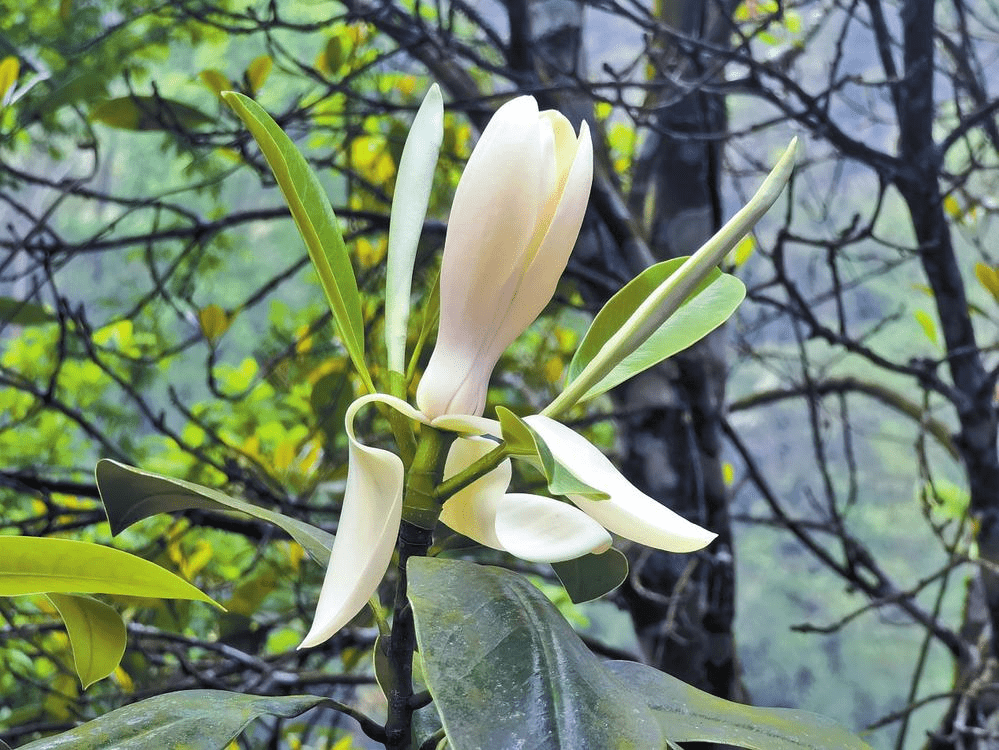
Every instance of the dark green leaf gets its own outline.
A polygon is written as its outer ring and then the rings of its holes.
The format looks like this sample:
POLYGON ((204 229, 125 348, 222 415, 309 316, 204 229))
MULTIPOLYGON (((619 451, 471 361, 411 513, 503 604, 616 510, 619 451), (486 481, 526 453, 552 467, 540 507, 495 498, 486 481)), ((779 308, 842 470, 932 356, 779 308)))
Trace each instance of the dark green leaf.
POLYGON ((660 723, 663 732, 673 742, 680 743, 700 741, 721 743, 751 750, 871 750, 869 746, 827 718, 804 711, 752 707, 724 700, 692 687, 674 677, 644 665, 624 661, 608 662, 605 666, 622 681, 636 698, 644 698, 660 723))
POLYGON ((647 750, 663 747, 662 735, 643 698, 639 700, 604 669, 546 597, 522 577, 509 571, 468 562, 416 557, 409 561, 409 594, 428 685, 454 750, 529 747, 533 750, 554 750, 562 748, 628 748, 647 750))
POLYGON ((55 314, 42 305, 6 297, 0 297, 0 324, 33 325, 55 322, 57 318, 55 314))
POLYGON ((274 697, 247 695, 218 690, 188 690, 158 696, 118 709, 62 734, 29 743, 18 750, 96 750, 103 748, 118 750, 222 750, 253 720, 263 715, 272 715, 287 718, 296 716, 324 702, 321 696, 288 696, 274 697))
POLYGON ((580 603, 596 599, 617 588, 627 577, 629 568, 626 556, 616 549, 612 548, 601 554, 588 554, 580 558, 551 564, 572 602, 580 603))
POLYGON ((322 565, 328 564, 333 538, 331 534, 304 522, 229 496, 217 490, 148 472, 107 459, 98 462, 96 470, 97 483, 108 517, 112 531, 115 535, 137 521, 159 513, 191 509, 238 511, 273 524, 283 529, 322 565))
POLYGON ((141 131, 166 131, 195 128, 213 123, 216 119, 187 104, 154 96, 127 96, 106 101, 94 108, 91 114, 92 118, 112 127, 128 130, 141 131))

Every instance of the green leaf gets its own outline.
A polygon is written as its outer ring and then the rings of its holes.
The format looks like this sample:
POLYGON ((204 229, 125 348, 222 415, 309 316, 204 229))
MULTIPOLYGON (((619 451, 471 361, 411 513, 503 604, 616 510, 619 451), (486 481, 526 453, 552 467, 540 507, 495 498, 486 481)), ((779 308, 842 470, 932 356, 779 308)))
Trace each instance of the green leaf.
POLYGON ((248 128, 259 146, 281 189, 316 270, 330 306, 339 335, 353 363, 369 392, 375 392, 364 358, 364 332, 360 301, 355 275, 334 213, 326 194, 313 170, 291 140, 265 111, 251 99, 235 92, 225 92, 222 96, 248 128))
POLYGON ((0 297, 0 325, 6 324, 23 325, 34 325, 54 322, 58 320, 55 314, 43 305, 7 297, 0 297))
POLYGON ((975 266, 975 274, 980 284, 987 290, 997 303, 999 303, 999 267, 993 267, 978 261, 975 266))
POLYGON ((513 455, 537 456, 537 449, 532 431, 520 418, 504 406, 497 406, 495 410, 498 419, 501 425, 503 439, 507 446, 508 452, 513 455))
MULTIPOLYGON (((648 338, 657 332, 714 271, 716 267, 736 244, 771 207, 790 178, 793 169, 797 140, 793 138, 776 165, 747 204, 692 255, 649 294, 640 298, 627 319, 605 329, 595 323, 590 329, 596 337, 592 350, 582 355, 586 366, 571 371, 565 389, 541 413, 554 419, 580 400, 601 392, 625 377, 629 377, 646 365, 634 360, 615 380, 610 377, 623 361, 643 346, 648 338), (595 346, 597 340, 603 343, 595 346)), ((631 299, 627 294, 620 305, 630 307, 631 299)))
POLYGON ((248 66, 245 73, 250 92, 253 94, 260 90, 272 70, 273 62, 272 58, 268 55, 264 54, 256 57, 248 66))
POLYGON ((127 637, 125 625, 115 609, 93 598, 79 595, 50 593, 47 597, 57 609, 66 627, 73 655, 75 667, 84 689, 114 672, 124 654, 127 637))
POLYGON ((120 129, 138 131, 170 131, 178 129, 191 129, 214 123, 216 119, 189 105, 157 96, 143 96, 135 95, 108 100, 95 107, 90 114, 92 118, 105 124, 120 129))
POLYGON ((310 403, 318 429, 323 433, 325 445, 330 448, 335 445, 338 437, 344 434, 344 420, 347 410, 355 397, 348 375, 344 372, 331 372, 322 376, 314 383, 310 396, 310 403))
POLYGON ((126 552, 97 544, 64 539, 17 536, 0 536, 0 596, 54 593, 98 593, 163 598, 191 599, 219 605, 211 598, 186 581, 158 565, 126 552))
POLYGON ((409 561, 409 599, 412 604, 419 647, 425 668, 427 683, 454 750, 524 747, 540 750, 564 748, 629 748, 647 750, 664 746, 660 730, 643 697, 640 701, 605 670, 558 612, 552 603, 522 576, 497 568, 438 558, 414 558, 409 561))
POLYGON ((148 472, 108 459, 102 459, 97 463, 96 474, 97 484, 105 507, 113 534, 117 534, 135 522, 159 513, 191 509, 238 511, 273 524, 284 530, 318 562, 323 565, 328 564, 333 538, 331 534, 304 522, 229 496, 219 491, 193 483, 148 472))
POLYGON ((644 697, 659 722, 663 732, 673 743, 710 742, 756 750, 871 750, 870 746, 825 717, 803 711, 752 707, 724 700, 690 686, 674 677, 647 666, 631 662, 613 661, 604 664, 608 670, 619 677, 626 688, 637 700, 644 697))
POLYGON ((117 750, 223 750, 250 722, 263 715, 291 718, 328 701, 319 696, 254 696, 218 690, 187 690, 157 696, 110 712, 94 720, 61 734, 39 740, 23 746, 18 750, 95 750, 99 748, 113 748, 117 750))
POLYGON ((928 312, 922 309, 916 309, 913 314, 915 319, 922 329, 925 336, 934 344, 938 344, 938 337, 935 322, 928 312))
MULTIPOLYGON (((695 343, 727 320, 745 297, 745 286, 734 276, 713 269, 677 310, 634 351, 623 359, 605 376, 582 395, 580 401, 594 397, 695 343)), ((648 298, 688 260, 684 256, 659 263, 645 270, 616 293, 596 316, 578 348, 568 368, 567 385, 577 378, 585 368, 639 307, 648 298)))
POLYGON ((553 563, 552 567, 573 603, 580 603, 596 599, 615 589, 627 578, 629 567, 626 556, 615 548, 612 548, 601 554, 588 554, 582 557, 562 562, 553 563))

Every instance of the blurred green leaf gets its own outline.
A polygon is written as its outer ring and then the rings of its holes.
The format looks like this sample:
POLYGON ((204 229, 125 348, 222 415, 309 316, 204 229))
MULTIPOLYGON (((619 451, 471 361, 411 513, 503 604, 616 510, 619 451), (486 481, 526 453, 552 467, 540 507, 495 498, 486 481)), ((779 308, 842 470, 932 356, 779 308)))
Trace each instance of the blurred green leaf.
POLYGON ((126 628, 117 611, 110 606, 90 597, 80 595, 49 593, 47 597, 57 609, 66 627, 73 655, 75 667, 84 689, 114 672, 124 654, 127 637, 126 628))
POLYGON ((157 96, 141 96, 137 95, 108 100, 96 106, 91 113, 92 118, 105 124, 120 129, 138 131, 170 131, 176 129, 192 129, 213 123, 216 119, 189 105, 157 96))
POLYGON ((0 297, 0 324, 29 325, 34 325, 54 322, 58 320, 55 314, 42 305, 6 297, 0 297))
POLYGON ((148 472, 107 459, 98 462, 96 470, 97 483, 108 517, 113 535, 117 534, 135 522, 159 513, 191 509, 237 511, 271 523, 283 529, 322 565, 328 564, 333 538, 331 534, 304 522, 232 497, 214 489, 148 472))

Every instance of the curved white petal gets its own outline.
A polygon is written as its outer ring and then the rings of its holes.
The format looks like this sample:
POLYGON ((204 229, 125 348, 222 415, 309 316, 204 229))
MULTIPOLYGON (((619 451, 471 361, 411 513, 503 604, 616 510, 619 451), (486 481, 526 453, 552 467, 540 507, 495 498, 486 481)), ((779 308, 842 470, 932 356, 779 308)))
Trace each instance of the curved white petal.
POLYGON ((611 532, 650 547, 677 552, 691 552, 702 548, 712 541, 717 535, 685 519, 642 492, 628 481, 598 449, 565 425, 542 415, 531 415, 524 420, 543 440, 557 462, 568 468, 582 482, 609 495, 606 500, 590 500, 582 496, 569 495, 572 502, 611 532))
POLYGON ((345 416, 349 463, 343 505, 313 623, 299 648, 316 646, 327 640, 350 621, 360 611, 375 592, 391 561, 401 519, 404 481, 404 467, 400 458, 389 451, 363 445, 356 439, 353 424, 356 413, 363 405, 376 401, 387 403, 411 417, 426 421, 413 407, 400 399, 376 393, 361 397, 352 403, 345 416))
POLYGON ((543 563, 559 562, 577 558, 589 553, 600 553, 610 548, 612 540, 607 531, 592 518, 572 505, 546 497, 528 494, 511 493, 503 496, 496 508, 494 523, 495 535, 502 548, 515 556, 528 561, 543 563))
MULTIPOLYGON (((511 480, 512 472, 511 462, 507 458, 497 468, 481 477, 453 495, 444 503, 440 520, 455 531, 485 546, 495 549, 504 549, 497 538, 494 527, 495 515, 511 480)), ((445 465, 443 477, 447 479, 457 474, 488 453, 495 447, 496 443, 487 439, 473 437, 469 438, 459 438, 452 443, 445 465)))

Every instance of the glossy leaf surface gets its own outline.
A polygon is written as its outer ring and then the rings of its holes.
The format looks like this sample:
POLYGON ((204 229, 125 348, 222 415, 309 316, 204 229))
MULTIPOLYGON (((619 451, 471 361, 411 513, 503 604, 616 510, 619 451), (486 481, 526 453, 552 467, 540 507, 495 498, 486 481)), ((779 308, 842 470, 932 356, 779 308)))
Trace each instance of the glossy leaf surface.
POLYGON ((462 561, 416 558, 409 561, 409 596, 415 616, 417 638, 429 686, 453 749, 530 747, 537 750, 555 750, 559 748, 628 748, 644 750, 663 747, 660 730, 644 700, 639 701, 602 667, 547 598, 523 577, 505 570, 462 561))
POLYGON ((870 746, 827 718, 804 711, 747 706, 718 698, 691 686, 674 677, 644 665, 632 662, 619 661, 606 663, 606 669, 618 676, 636 698, 644 697, 671 742, 680 743, 699 741, 719 743, 754 750, 870 750, 870 746))
POLYGON ((17 536, 1 536, 0 541, 0 597, 44 593, 98 593, 163 598, 187 599, 215 603, 212 599, 192 585, 166 569, 144 559, 120 550, 96 544, 64 539, 17 536))
POLYGON ((165 694, 123 707, 64 733, 24 745, 20 750, 93 750, 97 748, 113 748, 117 750, 222 750, 253 720, 263 715, 272 715, 286 718, 296 716, 324 702, 323 698, 316 696, 254 696, 218 690, 189 690, 165 694))
POLYGON ((84 688, 112 673, 118 665, 124 653, 127 637, 125 625, 114 608, 90 597, 78 595, 49 593, 47 597, 57 609, 66 627, 73 655, 75 668, 84 688))

